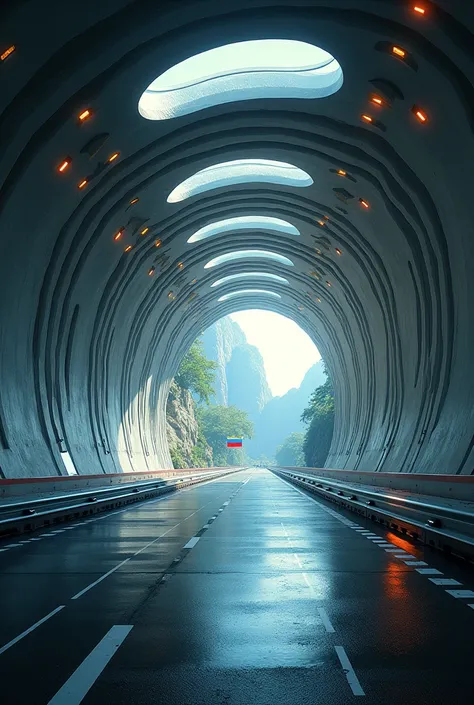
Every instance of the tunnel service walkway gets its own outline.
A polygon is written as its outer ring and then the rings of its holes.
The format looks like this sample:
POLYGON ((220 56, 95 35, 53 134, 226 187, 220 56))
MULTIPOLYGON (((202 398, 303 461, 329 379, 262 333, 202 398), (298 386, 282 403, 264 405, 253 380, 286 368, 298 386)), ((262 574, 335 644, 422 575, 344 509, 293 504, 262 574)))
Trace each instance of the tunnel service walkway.
POLYGON ((411 704, 464 705, 474 702, 474 688, 471 674, 474 619, 474 575, 468 568, 428 549, 418 549, 406 541, 310 497, 266 470, 247 470, 179 493, 37 534, 19 542, 0 542, 0 589, 2 612, 0 623, 0 674, 4 704, 131 705, 271 705, 275 703, 343 705, 357 698, 371 705, 411 704))

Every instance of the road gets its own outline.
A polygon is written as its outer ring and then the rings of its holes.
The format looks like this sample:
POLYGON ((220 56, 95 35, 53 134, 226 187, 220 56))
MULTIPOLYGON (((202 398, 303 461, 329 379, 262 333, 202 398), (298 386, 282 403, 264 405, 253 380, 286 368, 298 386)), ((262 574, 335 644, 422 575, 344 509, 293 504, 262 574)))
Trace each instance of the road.
POLYGON ((472 670, 474 618, 474 572, 466 566, 429 549, 416 547, 402 538, 306 494, 265 470, 248 470, 128 508, 0 544, 0 666, 1 702, 10 705, 106 705, 276 705, 344 705, 357 700, 372 705, 468 705, 474 702, 472 670))

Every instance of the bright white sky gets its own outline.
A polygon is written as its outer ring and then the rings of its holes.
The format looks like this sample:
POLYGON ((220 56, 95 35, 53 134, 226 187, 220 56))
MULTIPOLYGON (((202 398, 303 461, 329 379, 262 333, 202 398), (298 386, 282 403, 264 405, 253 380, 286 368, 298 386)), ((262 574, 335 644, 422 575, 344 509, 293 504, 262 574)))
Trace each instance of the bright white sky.
POLYGON ((230 314, 231 319, 237 322, 245 333, 248 343, 257 346, 263 358, 268 382, 274 396, 281 396, 293 387, 298 387, 308 369, 321 358, 317 349, 307 334, 293 321, 279 314, 268 311, 258 310, 249 310, 230 314))

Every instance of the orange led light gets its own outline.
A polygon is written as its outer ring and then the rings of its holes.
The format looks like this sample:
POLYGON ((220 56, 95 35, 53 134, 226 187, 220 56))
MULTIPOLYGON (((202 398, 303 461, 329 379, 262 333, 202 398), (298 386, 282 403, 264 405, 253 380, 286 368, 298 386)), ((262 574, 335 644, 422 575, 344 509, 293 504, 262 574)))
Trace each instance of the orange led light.
POLYGON ((12 45, 7 49, 0 55, 0 59, 1 61, 5 61, 16 49, 15 45, 12 45))
POLYGON ((337 172, 338 175, 345 176, 347 175, 347 172, 343 170, 339 169, 337 172))
POLYGON ((148 276, 153 276, 153 275, 155 272, 155 267, 153 266, 149 269, 148 274, 148 276))
POLYGON ((80 190, 84 189, 87 185, 88 184, 88 180, 87 179, 83 179, 82 181, 78 183, 78 189, 80 190))
POLYGON ((158 239, 155 243, 155 247, 159 248, 161 246, 162 242, 162 241, 158 239))
POLYGON ((178 269, 182 270, 184 267, 184 266, 183 262, 179 262, 177 266, 178 268, 178 269))
POLYGON ((405 58, 406 54, 405 50, 404 50, 397 46, 393 46, 392 49, 392 53, 402 58, 405 58))
POLYGON ((114 241, 118 241, 122 236, 125 230, 125 227, 121 227, 114 236, 114 241))
POLYGON ((81 112, 78 116, 79 121, 82 123, 86 121, 91 117, 92 117, 92 111, 89 109, 85 109, 85 110, 81 112))
POLYGON ((327 286, 329 287, 333 286, 332 285, 330 281, 326 281, 327 286))
POLYGON ((140 234, 143 236, 144 235, 149 231, 149 227, 145 227, 141 232, 140 234))
POLYGON ((71 164, 73 160, 69 157, 68 157, 63 160, 63 161, 57 168, 58 172, 63 173, 64 173, 71 164))
POLYGON ((426 11, 424 7, 417 5, 416 4, 413 8, 414 12, 418 13, 420 15, 425 15, 426 11))
POLYGON ((127 245, 129 246, 125 247, 124 252, 126 253, 132 250, 133 248, 133 246, 131 245, 127 245))
POLYGON ((107 163, 111 163, 112 162, 118 158, 120 154, 120 152, 115 152, 108 158, 107 163))
POLYGON ((139 199, 140 198, 136 197, 130 201, 130 205, 132 205, 136 204, 139 200, 139 199))
POLYGON ((364 114, 361 116, 362 120, 363 120, 369 123, 371 123, 373 122, 373 118, 370 116, 366 114, 364 114))
POLYGON ((360 197, 359 202, 364 208, 369 209, 369 207, 370 207, 368 202, 361 198, 360 197))
POLYGON ((319 298, 318 298, 315 300, 319 303, 321 303, 321 299, 319 298))
POLYGON ((376 95, 375 95, 370 98, 372 103, 379 106, 383 106, 384 104, 384 100, 380 97, 376 95))
POLYGON ((418 109, 414 113, 418 120, 423 123, 427 122, 428 118, 426 114, 422 111, 418 109))
POLYGON ((169 300, 175 300, 176 297, 173 291, 169 291, 167 295, 169 300))
POLYGON ((318 224, 322 227, 326 226, 325 225, 325 222, 321 220, 318 220, 318 224))
POLYGON ((341 256, 342 254, 342 252, 339 248, 335 248, 335 252, 336 250, 337 255, 341 256))

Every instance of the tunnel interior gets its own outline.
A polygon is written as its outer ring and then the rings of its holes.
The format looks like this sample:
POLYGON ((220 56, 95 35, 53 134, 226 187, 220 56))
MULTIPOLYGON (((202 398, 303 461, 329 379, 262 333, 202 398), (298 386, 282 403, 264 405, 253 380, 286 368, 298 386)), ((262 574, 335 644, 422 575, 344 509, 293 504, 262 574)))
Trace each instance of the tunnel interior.
POLYGON ((0 472, 4 479, 68 474, 64 460, 70 456, 79 474, 117 473, 171 467, 164 421, 169 386, 183 355, 201 331, 228 313, 253 307, 283 313, 309 334, 324 357, 335 388, 337 414, 327 467, 380 472, 474 474, 474 422, 472 357, 473 251, 471 200, 474 109, 474 6, 462 1, 346 0, 160 2, 110 0, 106 3, 4 2, 1 33, 0 316, 0 472), (210 51, 205 64, 190 66, 187 82, 179 64, 210 51), (271 49, 254 48, 259 40, 271 49))

